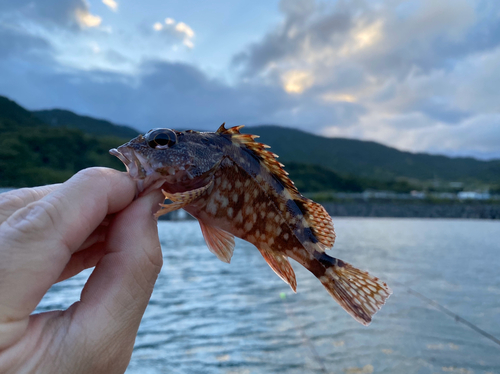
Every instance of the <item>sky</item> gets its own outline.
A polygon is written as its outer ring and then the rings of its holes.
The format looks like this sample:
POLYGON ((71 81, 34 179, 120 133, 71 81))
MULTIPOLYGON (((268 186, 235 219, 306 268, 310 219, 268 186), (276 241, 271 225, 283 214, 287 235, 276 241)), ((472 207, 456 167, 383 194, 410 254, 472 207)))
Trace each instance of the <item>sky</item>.
POLYGON ((31 110, 60 108, 134 127, 143 132, 156 127, 204 129, 213 132, 223 121, 228 125, 276 124, 300 129, 324 136, 372 140, 403 150, 455 156, 471 156, 484 159, 500 158, 500 1, 434 0, 343 0, 333 1, 297 0, 230 0, 208 1, 176 0, 0 0, 0 93, 31 110))

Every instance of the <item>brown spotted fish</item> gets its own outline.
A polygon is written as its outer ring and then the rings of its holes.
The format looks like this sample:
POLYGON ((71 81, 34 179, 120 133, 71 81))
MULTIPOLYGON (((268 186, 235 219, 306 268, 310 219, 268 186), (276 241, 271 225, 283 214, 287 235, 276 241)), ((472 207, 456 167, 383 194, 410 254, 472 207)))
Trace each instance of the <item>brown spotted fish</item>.
POLYGON ((385 283, 373 276, 325 253, 334 244, 335 234, 331 217, 321 205, 301 195, 273 153, 266 150, 267 146, 255 141, 256 135, 240 134, 240 126, 226 129, 223 124, 216 132, 178 131, 167 129, 154 129, 111 151, 116 156, 125 164, 131 176, 138 181, 139 189, 145 192, 161 188, 169 204, 162 204, 157 216, 182 208, 198 220, 208 247, 220 260, 229 263, 235 246, 234 235, 255 245, 273 270, 296 292, 296 277, 287 258, 292 258, 315 275, 335 300, 356 320, 366 326, 370 323, 374 314, 380 309, 392 292, 385 283))

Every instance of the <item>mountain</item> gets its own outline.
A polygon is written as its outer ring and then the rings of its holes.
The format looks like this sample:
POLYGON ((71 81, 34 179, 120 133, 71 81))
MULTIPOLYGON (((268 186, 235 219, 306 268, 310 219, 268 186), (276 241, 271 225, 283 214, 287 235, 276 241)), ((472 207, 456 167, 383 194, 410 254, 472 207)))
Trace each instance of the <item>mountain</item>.
POLYGON ((284 163, 295 162, 318 165, 334 171, 340 174, 385 181, 402 178, 412 181, 450 181, 493 183, 500 183, 500 160, 484 161, 471 158, 456 158, 418 153, 405 152, 374 142, 340 138, 327 138, 294 129, 268 125, 243 128, 244 132, 260 135, 259 141, 272 146, 271 151, 280 156, 280 161, 284 163))
POLYGON ((106 166, 124 170, 122 163, 116 158, 109 155, 108 150, 121 144, 130 139, 108 135, 98 136, 84 133, 80 130, 63 127, 53 127, 46 124, 33 114, 7 98, 0 96, 0 187, 21 187, 63 182, 81 169, 92 166, 106 166))
POLYGON ((32 113, 6 97, 0 95, 0 130, 19 126, 19 124, 23 124, 25 126, 40 126, 44 125, 43 121, 41 120, 32 113))
MULTIPOLYGON (((343 191, 362 191, 366 189, 388 190, 407 192, 418 186, 430 186, 436 182, 459 182, 496 188, 500 187, 500 160, 482 161, 471 158, 460 158, 405 152, 373 142, 336 138, 327 138, 294 129, 275 126, 255 126, 243 128, 243 132, 261 135, 260 141, 271 146, 271 151, 279 155, 291 177, 301 191, 313 192, 330 190, 343 191)), ((17 187, 64 181, 79 170, 91 166, 107 166, 123 170, 121 162, 107 153, 109 149, 124 143, 137 135, 137 131, 129 127, 116 125, 107 121, 79 115, 69 111, 57 109, 31 112, 5 97, 0 96, 0 186, 13 186, 17 187)))
POLYGON ((60 127, 75 128, 87 133, 97 135, 111 135, 130 139, 138 135, 138 131, 130 127, 121 125, 117 125, 105 120, 79 115, 71 111, 58 109, 53 109, 51 110, 47 110, 33 111, 32 114, 45 123, 55 127, 60 127))

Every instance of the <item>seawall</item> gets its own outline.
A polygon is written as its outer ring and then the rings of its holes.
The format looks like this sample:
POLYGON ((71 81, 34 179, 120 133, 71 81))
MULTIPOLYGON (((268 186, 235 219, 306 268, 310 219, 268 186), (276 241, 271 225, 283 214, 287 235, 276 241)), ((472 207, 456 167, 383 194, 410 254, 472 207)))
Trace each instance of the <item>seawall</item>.
POLYGON ((356 201, 354 202, 327 202, 321 203, 330 215, 335 216, 374 217, 409 217, 432 218, 462 218, 485 219, 500 219, 500 204, 470 203, 431 204, 427 203, 395 202, 372 202, 356 201))

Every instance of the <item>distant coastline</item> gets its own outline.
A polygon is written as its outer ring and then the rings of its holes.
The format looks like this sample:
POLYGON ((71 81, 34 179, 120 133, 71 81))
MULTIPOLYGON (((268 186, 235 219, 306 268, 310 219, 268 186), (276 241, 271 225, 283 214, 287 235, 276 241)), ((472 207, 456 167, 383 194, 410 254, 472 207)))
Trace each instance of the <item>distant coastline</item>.
MULTIPOLYGON (((329 214, 334 217, 383 217, 406 218, 450 218, 473 219, 481 219, 496 220, 500 219, 500 204, 496 203, 474 202, 429 203, 425 202, 410 201, 406 202, 392 201, 337 201, 335 202, 321 202, 329 214)), ((179 220, 194 219, 183 210, 179 210, 160 217, 160 220, 179 220)))
MULTIPOLYGON (((406 218, 452 218, 475 219, 484 219, 495 220, 500 219, 500 201, 496 200, 492 201, 473 201, 467 200, 463 201, 457 200, 435 202, 415 199, 408 200, 386 199, 338 199, 335 201, 319 201, 331 216, 344 217, 383 217, 406 218)), ((160 217, 160 220, 184 220, 193 218, 183 210, 179 210, 160 217)), ((0 193, 12 190, 12 188, 0 188, 0 193)))
POLYGON ((385 202, 327 202, 322 204, 331 216, 348 217, 388 217, 411 218, 453 218, 476 219, 500 219, 500 204, 455 203, 447 204, 417 203, 405 202, 407 203, 385 202))

